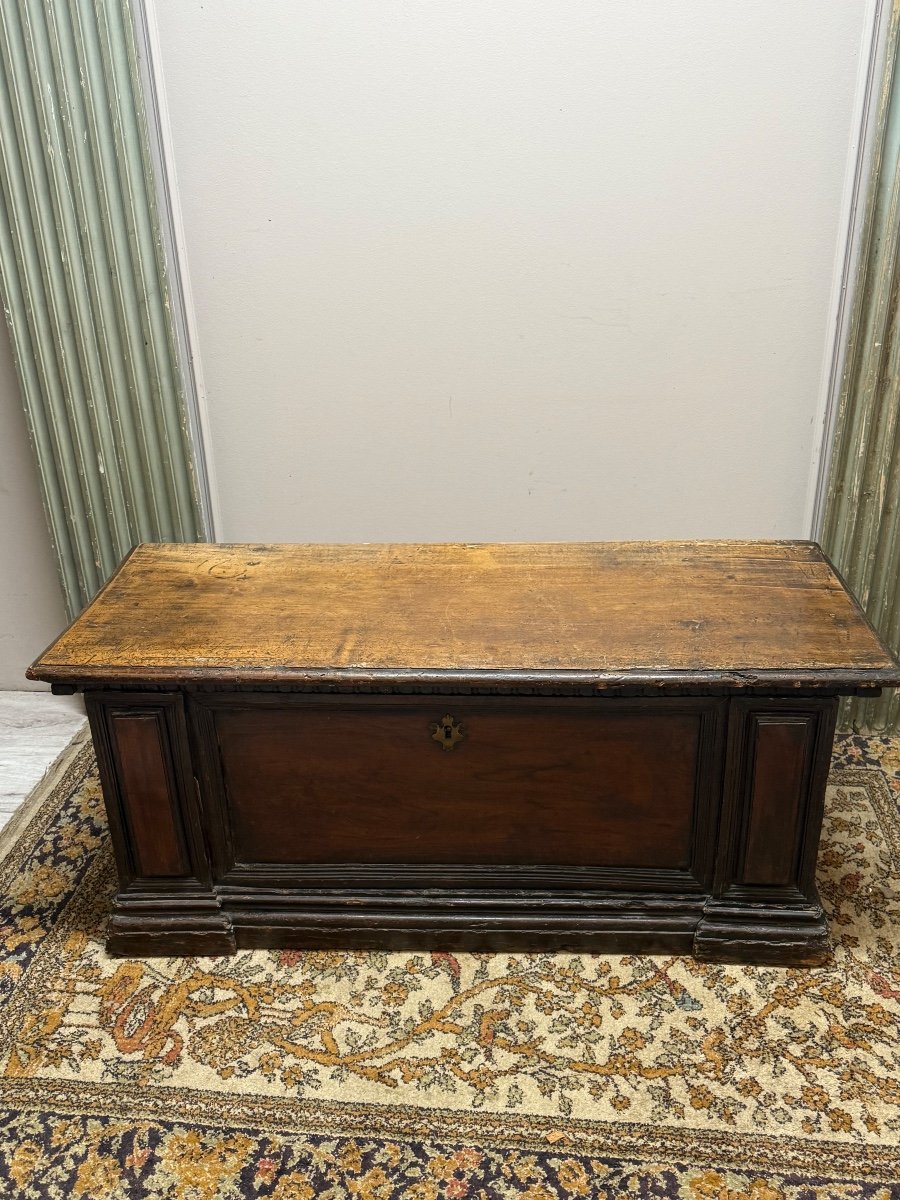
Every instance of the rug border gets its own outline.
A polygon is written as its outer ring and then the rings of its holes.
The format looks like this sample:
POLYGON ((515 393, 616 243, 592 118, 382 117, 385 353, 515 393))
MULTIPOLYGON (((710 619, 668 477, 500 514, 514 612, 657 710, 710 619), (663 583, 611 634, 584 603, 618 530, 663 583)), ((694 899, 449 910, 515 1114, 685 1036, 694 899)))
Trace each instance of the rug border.
POLYGON ((356 1138, 370 1137, 398 1141, 424 1140, 544 1153, 553 1152, 626 1160, 648 1165, 664 1163, 688 1167, 766 1171, 783 1175, 819 1175, 826 1155, 828 1178, 894 1184, 900 1177, 900 1147, 770 1135, 643 1125, 512 1113, 479 1113, 475 1111, 247 1096, 233 1093, 226 1097, 202 1089, 141 1087, 137 1096, 118 1085, 29 1079, 0 1079, 0 1102, 15 1110, 123 1120, 134 1123, 201 1126, 219 1131, 250 1131, 278 1135, 303 1134, 323 1137, 356 1138))

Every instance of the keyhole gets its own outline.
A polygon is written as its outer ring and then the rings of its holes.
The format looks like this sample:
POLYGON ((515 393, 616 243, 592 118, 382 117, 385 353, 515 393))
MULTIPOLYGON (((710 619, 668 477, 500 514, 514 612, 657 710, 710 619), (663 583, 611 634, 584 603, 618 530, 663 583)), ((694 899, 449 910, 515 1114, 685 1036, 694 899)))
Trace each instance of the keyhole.
POLYGON ((440 721, 430 726, 431 736, 434 741, 441 745, 442 750, 448 751, 452 750, 460 739, 465 736, 460 726, 456 725, 451 715, 445 715, 440 721))

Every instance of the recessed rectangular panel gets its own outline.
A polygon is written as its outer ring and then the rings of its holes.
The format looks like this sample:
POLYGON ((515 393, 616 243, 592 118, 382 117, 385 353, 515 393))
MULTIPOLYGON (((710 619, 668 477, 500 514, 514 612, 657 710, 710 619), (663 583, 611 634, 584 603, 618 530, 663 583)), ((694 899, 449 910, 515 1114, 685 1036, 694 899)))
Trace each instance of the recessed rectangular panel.
POLYGON ((164 734, 164 717, 159 713, 114 714, 109 721, 114 742, 121 798, 132 837, 132 844, 139 872, 143 877, 180 876, 190 873, 178 827, 177 803, 164 734))
POLYGON ((558 864, 686 870, 690 868, 702 714, 697 710, 598 704, 482 703, 451 699, 406 705, 364 703, 223 709, 216 711, 215 725, 235 862, 244 863, 558 864))
POLYGON ((778 713, 751 715, 754 731, 752 746, 752 781, 747 834, 742 875, 742 883, 763 886, 784 886, 797 881, 798 835, 800 815, 806 800, 804 791, 811 740, 815 725, 814 719, 807 716, 791 716, 778 713))

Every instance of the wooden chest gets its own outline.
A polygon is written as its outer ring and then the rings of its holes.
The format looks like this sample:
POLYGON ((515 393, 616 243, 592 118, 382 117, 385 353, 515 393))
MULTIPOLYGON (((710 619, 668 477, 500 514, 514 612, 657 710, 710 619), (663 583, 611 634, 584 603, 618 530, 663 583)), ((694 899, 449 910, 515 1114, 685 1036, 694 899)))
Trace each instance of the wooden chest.
POLYGON ((85 692, 121 881, 107 935, 110 951, 135 955, 233 952, 237 946, 511 948, 686 952, 708 959, 808 965, 827 955, 827 931, 813 881, 838 695, 900 684, 900 670, 818 547, 805 541, 506 545, 142 545, 133 552, 96 600, 29 670, 29 677, 85 692))

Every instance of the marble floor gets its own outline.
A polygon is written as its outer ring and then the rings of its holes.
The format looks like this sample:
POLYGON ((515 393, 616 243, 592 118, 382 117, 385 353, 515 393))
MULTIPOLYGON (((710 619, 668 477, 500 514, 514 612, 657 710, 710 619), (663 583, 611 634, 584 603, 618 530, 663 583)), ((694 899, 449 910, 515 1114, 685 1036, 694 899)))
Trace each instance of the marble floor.
POLYGON ((0 829, 6 823, 86 720, 81 697, 54 696, 48 691, 0 691, 0 829))

